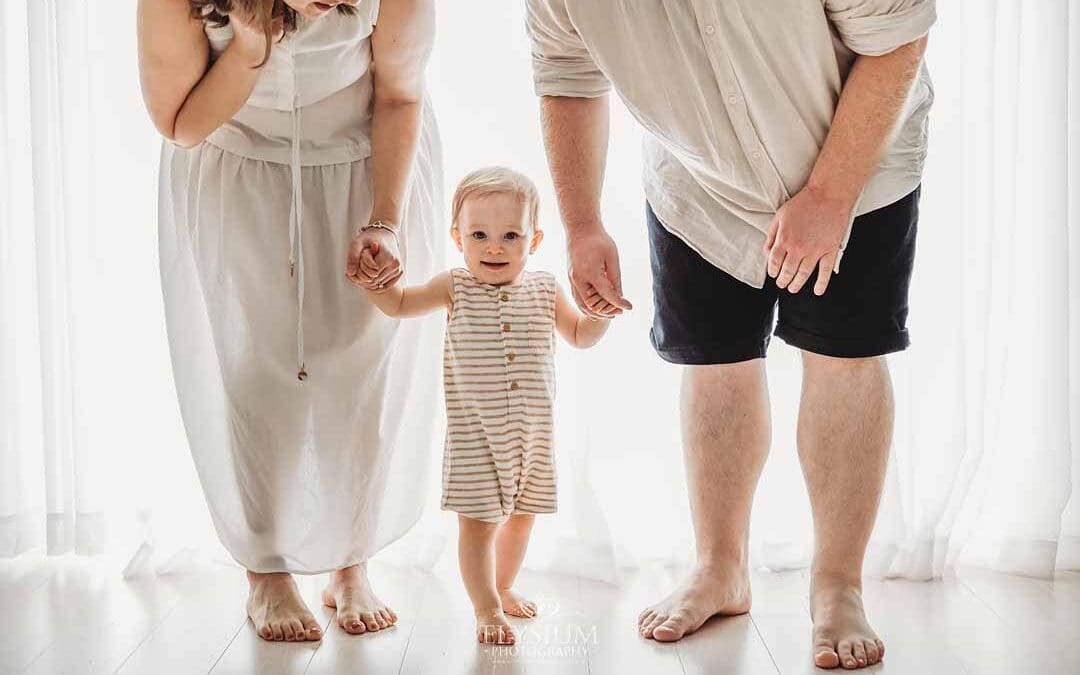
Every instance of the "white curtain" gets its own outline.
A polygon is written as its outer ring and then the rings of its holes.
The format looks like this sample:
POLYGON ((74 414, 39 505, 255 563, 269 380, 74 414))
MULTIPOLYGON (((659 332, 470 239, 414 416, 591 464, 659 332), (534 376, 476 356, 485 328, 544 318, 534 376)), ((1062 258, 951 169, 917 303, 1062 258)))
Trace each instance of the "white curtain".
MULTIPOLYGON (((1058 569, 1080 569, 1080 500, 1069 498, 1080 474, 1080 130, 1080 0, 949 0, 941 2, 928 56, 937 91, 911 304, 912 348, 891 358, 897 397, 896 435, 885 494, 867 565, 871 574, 931 578, 957 562, 1046 577, 1058 569)), ((130 571, 171 568, 180 552, 199 550, 221 557, 186 447, 172 385, 156 266, 156 166, 159 143, 139 98, 134 32, 134 0, 97 5, 73 0, 0 0, 0 557, 44 546, 49 553, 114 552, 130 571)), ((620 246, 626 292, 637 308, 617 321, 600 345, 584 353, 559 347, 557 413, 561 511, 537 527, 528 564, 614 580, 623 566, 686 562, 693 554, 677 418, 679 368, 661 362, 647 342, 651 303, 637 124, 616 101, 603 207, 604 218, 620 246)), ((443 132, 449 185, 480 164, 504 163, 528 172, 540 185, 546 240, 530 265, 565 275, 564 246, 541 144, 521 2, 478 0, 440 7, 437 43, 428 81, 443 132)), ((774 444, 756 499, 752 528, 753 562, 775 569, 806 565, 811 551, 811 519, 793 442, 800 370, 797 352, 774 340, 768 363, 774 423, 774 444)), ((431 483, 425 521, 387 556, 427 567, 452 549, 453 518, 437 509, 437 482, 431 483)))
POLYGON ((172 386, 156 265, 156 170, 159 142, 140 101, 134 31, 135 1, 125 0, 102 5, 81 0, 0 0, 0 557, 40 549, 50 554, 111 552, 125 561, 157 532, 169 533, 169 551, 215 541, 187 451, 172 386))

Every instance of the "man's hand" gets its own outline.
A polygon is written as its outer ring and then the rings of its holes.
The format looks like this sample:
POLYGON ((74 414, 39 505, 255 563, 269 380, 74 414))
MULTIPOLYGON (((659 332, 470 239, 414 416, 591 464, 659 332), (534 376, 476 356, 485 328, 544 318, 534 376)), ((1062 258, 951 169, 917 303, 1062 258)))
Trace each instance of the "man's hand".
POLYGON ((586 316, 597 319, 610 318, 632 308, 632 304, 622 296, 621 277, 617 248, 614 242, 599 223, 595 226, 584 230, 577 228, 571 230, 579 234, 570 235, 568 230, 568 269, 572 295, 578 307, 586 316))
POLYGON ((792 293, 799 292, 816 267, 819 271, 813 292, 819 296, 825 293, 831 276, 842 254, 841 245, 850 220, 853 204, 843 199, 831 198, 808 185, 779 208, 771 224, 764 248, 769 257, 767 270, 770 277, 776 278, 777 287, 786 288, 792 293))
POLYGON ((383 291, 393 286, 401 277, 403 273, 397 241, 394 234, 382 228, 370 228, 358 234, 354 239, 350 247, 347 261, 346 276, 350 282, 373 292, 383 291))

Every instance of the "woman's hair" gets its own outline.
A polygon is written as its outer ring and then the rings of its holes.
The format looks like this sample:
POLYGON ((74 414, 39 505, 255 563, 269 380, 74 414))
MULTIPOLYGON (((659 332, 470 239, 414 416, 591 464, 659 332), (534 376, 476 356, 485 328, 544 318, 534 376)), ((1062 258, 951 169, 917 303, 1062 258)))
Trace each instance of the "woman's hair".
MULTIPOLYGON (((268 42, 263 62, 258 65, 265 63, 269 56, 273 34, 273 22, 279 17, 283 20, 284 30, 283 37, 296 29, 297 23, 297 13, 282 0, 190 0, 193 15, 204 20, 217 27, 226 26, 229 22, 229 13, 236 10, 255 17, 262 26, 268 42)), ((337 11, 344 14, 350 14, 356 11, 356 6, 342 3, 337 6, 337 11)))
POLYGON ((476 170, 466 175, 458 185, 453 196, 451 222, 453 227, 457 227, 459 216, 466 199, 486 196, 494 194, 511 194, 517 196, 527 208, 528 222, 534 232, 538 230, 539 195, 534 183, 522 173, 502 166, 491 166, 476 170))

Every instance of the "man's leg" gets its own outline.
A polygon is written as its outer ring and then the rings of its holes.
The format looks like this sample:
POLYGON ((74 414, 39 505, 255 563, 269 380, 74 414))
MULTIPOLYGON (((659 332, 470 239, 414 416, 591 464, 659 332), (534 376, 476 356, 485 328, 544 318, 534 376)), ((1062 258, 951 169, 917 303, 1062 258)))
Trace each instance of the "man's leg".
POLYGON ((700 366, 687 366, 684 371, 681 396, 683 441, 691 509, 697 546, 697 566, 671 595, 645 610, 639 617, 639 629, 643 636, 672 642, 696 630, 711 616, 739 614, 749 611, 751 598, 747 566, 747 539, 753 494, 768 451, 770 440, 770 418, 764 359, 760 358, 733 364, 700 366))
POLYGON ((814 662, 820 667, 858 668, 879 662, 885 647, 866 620, 861 599, 861 574, 864 554, 877 513, 891 440, 894 412, 891 383, 885 357, 849 359, 827 357, 803 351, 804 375, 798 425, 798 448, 812 506, 816 541, 811 580, 811 611, 813 620, 814 662))

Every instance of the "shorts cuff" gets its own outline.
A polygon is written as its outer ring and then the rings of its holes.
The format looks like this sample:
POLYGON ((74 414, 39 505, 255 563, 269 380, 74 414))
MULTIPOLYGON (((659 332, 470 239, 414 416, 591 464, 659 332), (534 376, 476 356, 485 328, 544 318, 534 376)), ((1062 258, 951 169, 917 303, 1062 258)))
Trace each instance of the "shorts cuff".
POLYGON ((745 340, 714 343, 706 345, 700 345, 673 347, 662 347, 658 345, 654 332, 650 329, 650 341, 658 355, 667 362, 682 365, 713 365, 737 363, 765 357, 770 339, 767 335, 764 339, 756 338, 745 340))
POLYGON ((909 332, 905 329, 900 331, 867 337, 851 338, 837 338, 821 336, 778 324, 773 333, 790 346, 820 355, 841 358, 867 358, 880 356, 905 350, 910 344, 909 332))

